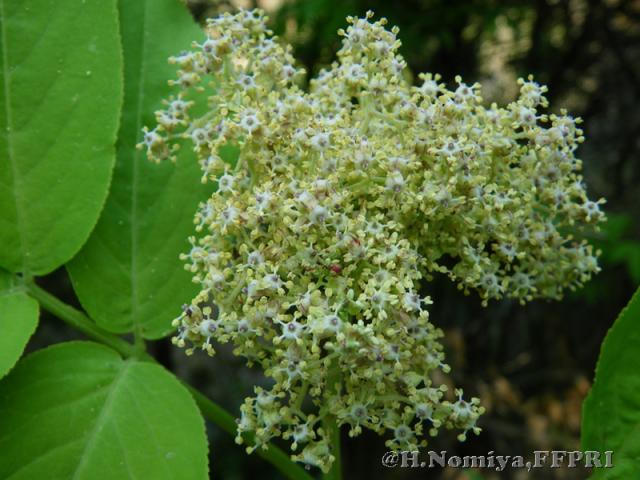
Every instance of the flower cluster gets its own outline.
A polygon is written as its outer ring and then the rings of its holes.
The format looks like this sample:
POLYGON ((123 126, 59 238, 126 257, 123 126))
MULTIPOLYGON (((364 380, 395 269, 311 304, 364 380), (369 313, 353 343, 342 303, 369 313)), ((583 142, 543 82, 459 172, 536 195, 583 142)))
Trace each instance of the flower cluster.
POLYGON ((436 273, 447 274, 465 293, 476 290, 484 301, 508 296, 524 302, 539 297, 559 298, 564 288, 577 288, 599 269, 593 249, 568 233, 602 221, 601 202, 588 200, 574 151, 583 138, 576 118, 539 113, 547 105, 544 88, 530 79, 520 81, 520 98, 505 107, 483 106, 479 84, 467 85, 458 77, 454 89, 447 89, 438 75, 421 74, 419 87, 407 83, 397 28, 385 29, 385 19, 350 18, 336 62, 310 82, 309 92, 297 86, 304 72, 295 66, 290 49, 279 44, 266 27, 263 12, 254 9, 209 20, 204 41, 170 60, 179 67, 173 83, 180 90, 157 115, 157 127, 144 133, 143 145, 154 162, 171 158, 180 140, 187 139, 198 157, 205 180, 217 183, 217 191, 197 210, 191 250, 182 256, 201 290, 174 323, 178 330, 175 344, 214 353, 214 342, 233 344, 235 353, 262 367, 273 386, 257 390, 242 406, 237 432, 254 431, 259 446, 276 436, 291 440, 295 459, 327 470, 332 463, 331 428, 346 425, 352 437, 365 428, 390 435, 389 448, 414 450, 442 428, 459 429, 461 441, 468 431, 479 432, 476 421, 482 412, 478 398, 467 401, 435 382, 435 371, 448 372, 439 340, 443 333, 429 321, 430 298, 420 295, 420 284, 436 273), (222 159, 230 145, 240 154, 231 161, 222 159))

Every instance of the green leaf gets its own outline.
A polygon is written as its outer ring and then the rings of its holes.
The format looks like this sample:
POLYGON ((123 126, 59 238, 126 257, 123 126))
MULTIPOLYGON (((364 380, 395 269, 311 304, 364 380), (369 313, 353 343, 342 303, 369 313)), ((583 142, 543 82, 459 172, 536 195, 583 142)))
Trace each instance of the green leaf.
POLYGON ((8 273, 0 270, 0 332, 2 332, 0 336, 0 378, 8 373, 21 356, 29 339, 37 327, 39 312, 38 303, 29 297, 19 285, 13 285, 11 277, 8 273))
POLYGON ((14 480, 23 479, 74 480, 177 479, 208 479, 207 447, 203 420, 191 396, 178 380, 158 365, 132 359, 124 361, 112 349, 89 342, 69 342, 36 352, 22 360, 11 373, 0 382, 0 478, 14 480))
POLYGON ((167 79, 175 76, 175 68, 167 63, 167 58, 188 47, 192 41, 204 36, 179 0, 153 0, 123 1, 119 2, 125 65, 125 98, 116 165, 111 191, 101 218, 89 241, 68 267, 74 287, 83 306, 102 328, 118 333, 133 331, 146 338, 162 337, 172 330, 171 319, 177 316, 180 305, 195 296, 196 289, 178 256, 191 248, 186 240, 193 230, 193 216, 199 202, 205 199, 211 187, 201 186, 199 166, 186 147, 175 163, 153 164, 135 146, 142 138, 141 127, 155 124, 154 111, 162 107, 161 99, 169 94, 167 79))
POLYGON ((608 214, 606 221, 603 226, 602 230, 608 240, 614 242, 621 239, 624 235, 633 225, 633 221, 630 215, 626 214, 612 214, 608 214))
POLYGON ((82 246, 96 222, 106 197, 114 160, 114 146, 122 96, 121 61, 115 0, 0 0, 0 59, 2 71, 0 78, 0 246, 0 266, 14 272, 41 274, 50 272, 70 259, 82 246))
POLYGON ((636 283, 640 283, 640 242, 630 241, 622 241, 616 245, 615 252, 617 256, 617 260, 625 263, 631 279, 636 283))
POLYGON ((634 295, 627 307, 623 310, 604 340, 596 369, 595 380, 591 391, 583 404, 582 437, 582 450, 593 450, 603 452, 612 449, 614 469, 596 469, 592 478, 603 479, 617 479, 640 478, 640 376, 637 371, 640 364, 640 288, 634 295))

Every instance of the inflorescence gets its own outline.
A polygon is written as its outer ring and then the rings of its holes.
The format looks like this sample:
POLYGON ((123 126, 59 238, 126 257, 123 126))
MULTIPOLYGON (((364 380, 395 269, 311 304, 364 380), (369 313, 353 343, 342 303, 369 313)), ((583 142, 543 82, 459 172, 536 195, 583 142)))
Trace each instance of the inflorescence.
POLYGON ((407 65, 399 53, 398 28, 385 29, 385 19, 350 18, 336 62, 310 82, 308 93, 298 86, 305 72, 295 66, 290 47, 281 46, 265 25, 266 18, 259 9, 208 20, 205 41, 170 59, 179 69, 171 83, 180 89, 156 115, 158 125, 152 130, 145 129, 143 143, 151 160, 172 159, 181 139, 189 140, 203 170, 202 182, 215 182, 218 190, 197 209, 191 250, 182 256, 201 291, 174 322, 178 332, 173 342, 191 353, 197 347, 214 354, 213 342, 234 344, 234 353, 261 367, 274 385, 245 400, 238 423, 238 442, 243 431, 255 432, 258 447, 276 436, 290 440, 295 460, 327 470, 334 459, 327 424, 347 425, 352 437, 365 428, 390 435, 389 448, 415 450, 442 428, 459 429, 461 441, 469 430, 478 433, 479 399, 463 400, 461 390, 448 397, 446 386, 434 384, 434 371, 448 372, 440 342, 443 333, 429 321, 430 298, 420 295, 420 284, 436 273, 446 274, 465 292, 478 291, 483 302, 508 296, 526 302, 538 297, 559 298, 565 288, 577 288, 599 269, 592 248, 569 233, 604 220, 599 201, 588 200, 574 150, 583 139, 578 120, 565 114, 544 115, 546 87, 521 78, 519 98, 505 107, 483 105, 479 84, 467 85, 458 77, 454 89, 447 89, 438 75, 420 74, 420 86, 412 86, 403 74, 407 65), (221 151, 231 145, 240 152, 235 161, 223 161, 221 151))

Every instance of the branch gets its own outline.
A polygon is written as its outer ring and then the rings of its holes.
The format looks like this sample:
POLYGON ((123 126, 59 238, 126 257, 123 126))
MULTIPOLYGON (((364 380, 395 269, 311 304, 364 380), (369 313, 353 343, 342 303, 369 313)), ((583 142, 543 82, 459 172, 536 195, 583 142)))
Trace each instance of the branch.
POLYGON ((28 282, 26 286, 28 292, 34 299, 38 301, 42 308, 64 321, 71 326, 85 334, 88 337, 112 348, 125 357, 129 357, 134 356, 135 351, 134 346, 125 340, 118 336, 105 331, 98 326, 82 312, 63 302, 32 282, 28 282))
MULTIPOLYGON (((342 480, 341 436, 340 428, 334 415, 328 412, 322 420, 322 425, 329 437, 334 459, 331 469, 327 473, 323 475, 323 480, 342 480)), ((329 368, 329 372, 327 382, 327 390, 340 389, 340 372, 335 358, 332 365, 329 368)))

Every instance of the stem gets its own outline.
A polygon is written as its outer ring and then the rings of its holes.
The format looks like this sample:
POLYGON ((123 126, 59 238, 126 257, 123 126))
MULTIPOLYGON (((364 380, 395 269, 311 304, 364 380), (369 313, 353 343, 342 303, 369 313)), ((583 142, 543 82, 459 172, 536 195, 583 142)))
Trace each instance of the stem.
MULTIPOLYGON (((144 339, 139 345, 134 345, 118 336, 103 330, 82 312, 63 302, 38 286, 31 282, 26 284, 27 291, 43 308, 90 338, 114 349, 124 357, 134 357, 144 361, 158 362, 145 351, 138 351, 144 344, 144 339)), ((224 409, 209 399, 203 394, 192 386, 185 383, 186 388, 190 391, 203 416, 234 437, 237 431, 234 417, 224 409)), ((314 480, 311 476, 301 467, 290 459, 288 455, 278 448, 269 444, 264 448, 259 448, 255 450, 258 455, 266 460, 284 474, 286 478, 293 480, 314 480)), ((254 444, 254 436, 246 432, 242 437, 249 446, 254 444)))
POLYGON ((294 402, 293 408, 297 410, 301 410, 300 409, 309 389, 309 383, 305 381, 303 385, 302 389, 297 398, 295 404, 294 402))
POLYGON ((69 305, 63 302, 38 286, 34 283, 28 283, 26 286, 29 293, 33 298, 37 300, 44 309, 61 319, 90 338, 111 347, 125 357, 129 357, 134 355, 135 349, 133 345, 116 335, 106 332, 99 327, 83 313, 69 305))
POLYGON ((237 173, 243 168, 244 164, 244 157, 243 155, 239 155, 237 161, 236 159, 236 164, 233 169, 234 173, 237 173))
POLYGON ((332 453, 335 458, 333 463, 329 472, 323 475, 323 479, 328 480, 342 480, 341 445, 340 429, 334 416, 328 413, 322 420, 323 428, 328 432, 330 444, 332 449, 332 453))
MULTIPOLYGON (((334 458, 330 471, 323 475, 323 479, 328 480, 342 480, 341 446, 340 429, 337 423, 336 417, 328 411, 322 419, 322 426, 329 438, 329 444, 332 450, 332 454, 334 458)), ((339 360, 335 358, 331 360, 327 379, 327 383, 326 387, 327 391, 334 390, 340 387, 340 377, 339 360)))
POLYGON ((137 358, 141 358, 146 354, 147 350, 146 343, 139 329, 137 329, 134 334, 134 346, 133 344, 134 352, 134 356, 137 358))

